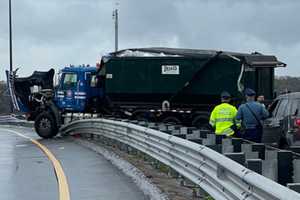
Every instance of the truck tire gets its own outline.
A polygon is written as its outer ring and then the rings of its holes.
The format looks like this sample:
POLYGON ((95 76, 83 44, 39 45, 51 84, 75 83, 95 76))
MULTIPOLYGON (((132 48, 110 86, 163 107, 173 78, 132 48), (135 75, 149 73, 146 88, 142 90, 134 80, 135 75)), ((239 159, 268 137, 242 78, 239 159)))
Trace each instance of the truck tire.
POLYGON ((169 116, 165 118, 161 121, 164 123, 167 123, 177 125, 181 124, 181 123, 180 119, 174 116, 169 116))
POLYGON ((132 118, 133 120, 146 121, 146 122, 153 121, 155 119, 155 115, 151 113, 147 110, 139 110, 132 113, 132 118))
POLYGON ((43 112, 37 116, 35 120, 34 126, 37 133, 40 137, 45 138, 50 138, 54 137, 58 133, 58 129, 57 124, 53 116, 48 112, 43 112))
POLYGON ((192 122, 192 126, 193 126, 202 130, 206 130, 211 131, 212 129, 212 128, 209 123, 209 119, 205 116, 201 115, 200 116, 196 116, 193 120, 192 122))

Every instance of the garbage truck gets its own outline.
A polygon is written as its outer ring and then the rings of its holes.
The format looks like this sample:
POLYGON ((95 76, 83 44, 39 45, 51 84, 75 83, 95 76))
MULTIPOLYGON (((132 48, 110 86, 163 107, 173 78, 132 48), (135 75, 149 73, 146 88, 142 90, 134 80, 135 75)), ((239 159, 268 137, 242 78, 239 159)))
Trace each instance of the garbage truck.
POLYGON ((110 53, 102 57, 101 62, 94 67, 88 66, 66 67, 61 70, 58 85, 54 87, 53 82, 54 69, 47 72, 34 72, 32 76, 25 78, 18 78, 15 73, 8 73, 8 81, 14 107, 27 113, 29 120, 34 120, 36 132, 42 137, 47 138, 55 136, 63 122, 67 113, 79 113, 86 112, 98 113, 102 116, 118 117, 157 122, 173 123, 204 128, 208 128, 208 122, 210 111, 220 100, 219 94, 224 90, 228 91, 233 97, 233 104, 238 105, 243 101, 243 91, 245 87, 253 88, 259 95, 264 95, 267 101, 271 101, 274 97, 274 68, 287 66, 273 55, 265 55, 256 52, 250 54, 231 52, 207 50, 163 48, 140 48, 136 49, 127 49, 110 53))

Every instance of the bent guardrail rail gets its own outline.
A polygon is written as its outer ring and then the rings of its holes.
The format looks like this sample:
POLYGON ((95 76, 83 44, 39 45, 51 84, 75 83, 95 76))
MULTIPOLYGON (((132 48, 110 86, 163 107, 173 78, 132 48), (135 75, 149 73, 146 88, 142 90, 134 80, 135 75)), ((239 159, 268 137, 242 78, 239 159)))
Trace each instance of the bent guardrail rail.
POLYGON ((73 122, 61 128, 61 134, 87 133, 99 135, 115 140, 128 145, 140 151, 145 153, 172 168, 180 174, 198 185, 214 198, 222 200, 227 199, 252 199, 293 200, 300 199, 300 194, 289 189, 248 169, 247 168, 207 147, 149 128, 121 121, 117 121, 105 119, 87 119, 73 122))

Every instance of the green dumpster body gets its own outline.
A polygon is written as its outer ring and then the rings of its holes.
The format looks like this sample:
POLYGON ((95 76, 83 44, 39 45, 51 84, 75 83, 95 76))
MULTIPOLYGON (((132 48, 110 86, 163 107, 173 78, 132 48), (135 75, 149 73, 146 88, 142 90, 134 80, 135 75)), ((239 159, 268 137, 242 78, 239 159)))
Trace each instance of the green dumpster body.
MULTIPOLYGON (((242 66, 242 62, 225 55, 220 55, 208 64, 208 60, 213 56, 206 54, 195 56, 149 57, 122 57, 112 56, 105 65, 106 71, 105 91, 107 96, 113 101, 126 105, 146 105, 148 106, 161 105, 164 100, 170 101, 173 108, 184 107, 209 107, 214 105, 220 101, 219 95, 224 90, 228 91, 233 97, 235 103, 238 104, 243 100, 243 95, 238 89, 238 81, 241 74, 242 66), (188 87, 183 87, 188 83, 188 87)), ((240 83, 246 88, 252 88, 260 95, 264 95, 267 100, 273 99, 274 77, 274 67, 266 66, 253 67, 244 65, 244 72, 242 75, 240 83)), ((243 60, 243 56, 238 54, 236 57, 243 60)))

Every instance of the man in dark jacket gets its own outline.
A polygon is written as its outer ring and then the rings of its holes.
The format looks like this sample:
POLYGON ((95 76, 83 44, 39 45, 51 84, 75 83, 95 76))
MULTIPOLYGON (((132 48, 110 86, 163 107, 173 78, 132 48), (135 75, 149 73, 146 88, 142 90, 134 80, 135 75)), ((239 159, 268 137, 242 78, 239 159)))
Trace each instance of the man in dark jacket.
POLYGON ((267 118, 269 115, 268 111, 259 103, 255 101, 255 96, 256 94, 254 90, 247 88, 245 91, 245 93, 247 101, 246 103, 241 105, 238 110, 236 119, 241 122, 243 127, 244 127, 244 133, 242 137, 247 140, 253 141, 254 142, 261 143, 263 131, 263 120, 267 118))

